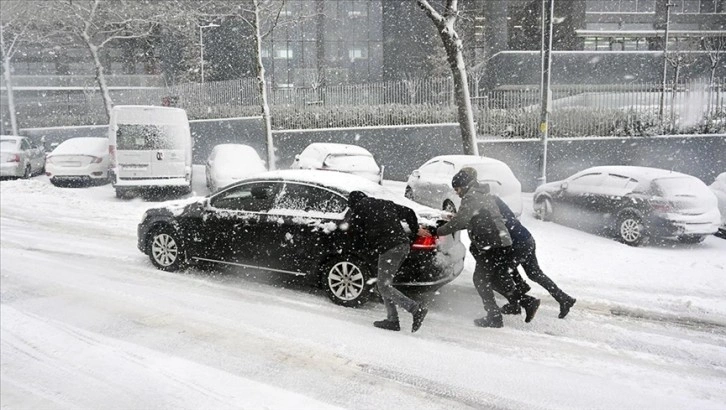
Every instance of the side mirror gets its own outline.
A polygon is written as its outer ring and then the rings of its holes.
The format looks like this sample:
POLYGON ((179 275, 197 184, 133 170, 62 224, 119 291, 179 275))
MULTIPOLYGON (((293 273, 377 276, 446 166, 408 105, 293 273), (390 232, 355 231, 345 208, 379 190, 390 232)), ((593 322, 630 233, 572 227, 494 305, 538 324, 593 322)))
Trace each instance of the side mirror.
POLYGON ((568 187, 568 183, 569 182, 565 181, 561 183, 560 187, 562 190, 566 190, 568 187))
POLYGON ((300 157, 300 155, 298 154, 296 155, 295 155, 294 159, 295 161, 299 161, 300 157))
POLYGON ((420 177, 420 171, 418 170, 414 170, 411 174, 411 176, 418 178, 420 177))

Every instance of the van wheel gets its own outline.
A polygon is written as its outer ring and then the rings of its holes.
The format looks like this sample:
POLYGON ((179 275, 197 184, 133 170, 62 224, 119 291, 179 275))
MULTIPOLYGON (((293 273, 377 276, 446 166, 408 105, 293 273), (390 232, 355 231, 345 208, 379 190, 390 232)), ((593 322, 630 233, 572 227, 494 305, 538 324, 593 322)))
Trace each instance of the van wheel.
POLYGON ((347 307, 357 307, 366 303, 370 297, 372 292, 371 276, 367 269, 359 260, 353 258, 337 257, 324 264, 321 270, 321 277, 323 288, 330 299, 336 304, 347 307))
POLYGON ((152 263, 159 269, 166 271, 177 271, 185 266, 184 250, 177 232, 169 226, 164 226, 153 231, 149 236, 148 253, 152 263))
POLYGON ((23 176, 23 179, 29 179, 32 175, 32 169, 30 164, 28 164, 25 168, 23 176))
POLYGON ((633 246, 638 246, 644 243, 647 238, 641 218, 632 212, 628 212, 621 215, 618 219, 617 230, 619 239, 624 243, 633 246))

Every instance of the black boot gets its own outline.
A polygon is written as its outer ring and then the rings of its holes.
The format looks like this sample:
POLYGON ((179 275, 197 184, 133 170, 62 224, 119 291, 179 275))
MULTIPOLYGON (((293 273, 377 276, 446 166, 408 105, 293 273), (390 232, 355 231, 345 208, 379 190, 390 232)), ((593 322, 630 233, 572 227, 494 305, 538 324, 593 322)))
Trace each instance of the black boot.
POLYGON ((532 321, 538 309, 540 304, 540 300, 530 296, 525 296, 520 303, 523 308, 524 308, 526 313, 525 322, 528 323, 532 321))
POLYGON ((511 302, 504 305, 500 308, 501 313, 504 314, 512 314, 517 315, 521 314, 521 306, 517 303, 511 303, 511 302))
POLYGON ((571 297, 567 295, 565 295, 558 299, 560 306, 560 312, 558 316, 561 319, 565 318, 568 314, 570 309, 576 303, 576 299, 571 297))
POLYGON ((382 329, 394 331, 400 331, 400 325, 398 320, 394 321, 386 319, 385 320, 377 321, 373 322, 374 326, 382 329))
POLYGON ((493 314, 489 314, 483 318, 475 319, 474 322, 475 325, 480 327, 499 328, 503 328, 503 319, 501 313, 495 313, 493 314))
POLYGON ((413 316, 412 333, 416 332, 421 326, 426 315, 428 311, 427 309, 423 307, 418 307, 412 314, 413 316))

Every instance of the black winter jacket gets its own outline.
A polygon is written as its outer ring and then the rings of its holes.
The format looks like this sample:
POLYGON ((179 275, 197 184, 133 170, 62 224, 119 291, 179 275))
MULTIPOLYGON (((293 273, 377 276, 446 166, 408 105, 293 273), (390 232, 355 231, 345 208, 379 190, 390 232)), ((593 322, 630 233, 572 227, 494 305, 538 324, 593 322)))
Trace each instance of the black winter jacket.
POLYGON ((495 200, 501 214, 505 220, 505 224, 514 244, 519 243, 523 243, 532 238, 531 234, 520 222, 505 202, 497 196, 495 200))
POLYGON ((358 252, 381 254, 396 246, 403 244, 410 244, 415 237, 418 229, 418 221, 415 212, 411 209, 388 200, 366 197, 352 205, 346 218, 349 224, 349 231, 352 236, 352 245, 358 252), (407 222, 412 234, 407 234, 402 225, 402 221, 407 222))

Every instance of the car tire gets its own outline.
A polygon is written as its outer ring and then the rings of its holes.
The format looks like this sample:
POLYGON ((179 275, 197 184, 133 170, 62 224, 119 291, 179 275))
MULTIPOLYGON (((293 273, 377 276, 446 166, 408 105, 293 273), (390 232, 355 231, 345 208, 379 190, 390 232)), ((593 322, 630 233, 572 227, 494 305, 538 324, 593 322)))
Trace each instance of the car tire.
POLYGON ((405 197, 406 198, 410 200, 414 200, 414 197, 412 188, 410 186, 406 186, 404 195, 405 197))
POLYGON ((554 218, 554 207, 551 199, 547 198, 544 198, 536 202, 535 211, 535 217, 544 221, 552 221, 554 218))
POLYGON ((457 212, 456 207, 452 201, 448 200, 446 200, 443 205, 442 208, 444 211, 451 213, 455 213, 457 212))
POLYGON ((627 212, 620 215, 617 222, 616 232, 620 241, 631 246, 638 246, 643 244, 647 241, 647 236, 641 218, 633 212, 627 212))
POLYGON ((371 275, 366 266, 360 260, 353 258, 339 257, 335 257, 322 265, 321 274, 322 285, 326 293, 333 303, 347 307, 356 307, 361 306, 366 303, 371 296, 372 290, 371 275))
POLYGON ((125 199, 129 198, 129 191, 122 189, 116 188, 115 190, 115 194, 116 198, 121 199, 125 199))
POLYGON ((181 269, 186 265, 183 246, 181 242, 179 234, 174 229, 169 226, 163 226, 150 232, 148 238, 148 254, 152 264, 161 270, 168 271, 177 271, 181 269))
POLYGON ((701 235, 686 235, 678 237, 678 241, 682 243, 689 244, 697 244, 702 242, 705 240, 705 236, 701 235))

